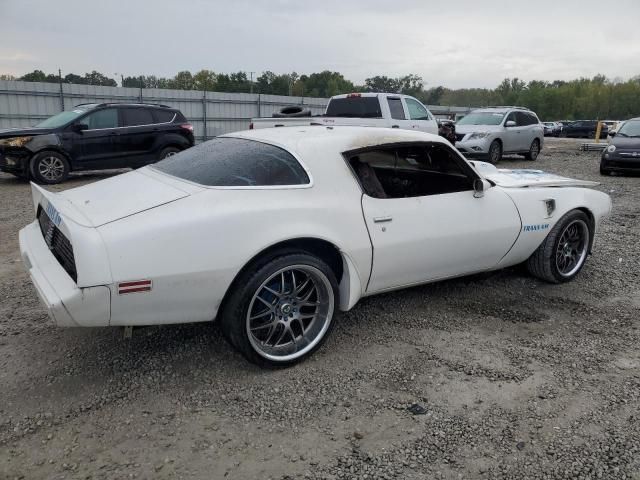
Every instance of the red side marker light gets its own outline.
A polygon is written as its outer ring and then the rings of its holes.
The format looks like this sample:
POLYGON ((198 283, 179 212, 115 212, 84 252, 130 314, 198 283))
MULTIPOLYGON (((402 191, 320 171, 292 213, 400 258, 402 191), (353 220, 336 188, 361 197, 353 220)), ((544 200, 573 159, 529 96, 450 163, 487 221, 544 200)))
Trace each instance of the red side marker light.
POLYGON ((139 280, 137 281, 132 281, 122 282, 118 284, 118 293, 119 295, 132 293, 145 292, 151 291, 152 287, 152 280, 139 280))
POLYGON ((186 124, 181 124, 180 127, 184 129, 188 130, 193 133, 194 127, 193 129, 193 125, 189 123, 184 123, 186 124))

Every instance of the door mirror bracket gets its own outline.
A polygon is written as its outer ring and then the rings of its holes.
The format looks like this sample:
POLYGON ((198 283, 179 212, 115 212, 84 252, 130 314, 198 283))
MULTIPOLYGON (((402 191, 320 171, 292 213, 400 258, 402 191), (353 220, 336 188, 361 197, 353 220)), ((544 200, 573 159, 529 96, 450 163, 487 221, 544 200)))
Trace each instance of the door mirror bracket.
POLYGON ((85 130, 88 130, 88 125, 83 123, 77 123, 72 126, 72 130, 77 133, 80 133, 85 130))
POLYGON ((483 179, 477 178, 473 181, 474 198, 482 198, 484 195, 484 191, 485 187, 483 179))

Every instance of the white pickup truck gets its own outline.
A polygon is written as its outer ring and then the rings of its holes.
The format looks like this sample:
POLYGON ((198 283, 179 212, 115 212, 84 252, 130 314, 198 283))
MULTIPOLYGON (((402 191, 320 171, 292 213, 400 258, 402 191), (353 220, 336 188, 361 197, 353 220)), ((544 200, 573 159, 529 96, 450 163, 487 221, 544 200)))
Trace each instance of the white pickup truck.
POLYGON ((414 130, 438 134, 438 125, 433 116, 425 106, 415 98, 406 95, 385 93, 351 93, 331 97, 324 115, 314 116, 300 108, 293 108, 283 109, 283 113, 277 114, 269 118, 253 118, 250 125, 250 129, 255 129, 288 126, 313 125, 333 126, 337 125, 381 127, 414 130), (292 114, 286 115, 287 110, 292 114))

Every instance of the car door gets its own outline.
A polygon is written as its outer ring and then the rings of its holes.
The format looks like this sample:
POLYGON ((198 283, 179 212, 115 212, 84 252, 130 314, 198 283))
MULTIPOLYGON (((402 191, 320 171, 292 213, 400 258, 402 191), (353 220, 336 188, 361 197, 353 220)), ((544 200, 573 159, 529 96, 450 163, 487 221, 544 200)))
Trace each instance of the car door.
POLYGON ((530 148, 533 141, 536 137, 538 126, 538 121, 531 113, 519 111, 516 115, 521 129, 520 136, 519 151, 528 151, 530 148))
POLYGON ((399 95, 398 97, 392 96, 387 96, 386 99, 389 110, 390 116, 390 128, 412 129, 411 123, 408 119, 402 99, 399 95))
POLYGON ((115 163, 119 154, 117 139, 120 130, 117 108, 109 107, 93 111, 78 119, 75 124, 86 125, 88 129, 76 130, 72 127, 64 135, 69 135, 71 142, 71 155, 76 169, 114 168, 115 163))
POLYGON ((517 112, 513 111, 508 114, 505 119, 503 125, 504 125, 503 142, 503 152, 513 152, 521 150, 521 127, 518 122, 517 112), (509 121, 515 122, 515 126, 508 127, 506 126, 509 121))
POLYGON ((155 152, 154 149, 156 137, 159 133, 159 128, 156 124, 151 109, 144 107, 131 106, 120 108, 121 121, 123 126, 119 138, 120 145, 124 166, 135 166, 145 164, 154 159, 151 158, 155 152))
MULTIPOLYGON (((434 192, 413 195, 410 188, 403 194, 401 188, 383 198, 370 192, 363 186, 362 209, 373 247, 373 266, 367 292, 371 293, 423 282, 486 270, 495 267, 515 242, 521 227, 520 217, 512 200, 498 187, 488 188, 479 199, 474 194, 471 183, 479 177, 464 160, 448 146, 438 143, 438 147, 447 160, 443 163, 440 159, 437 166, 419 158, 402 158, 404 149, 396 148, 396 158, 392 168, 400 168, 406 180, 414 167, 417 175, 426 173, 433 185, 422 184, 420 188, 434 192), (452 179, 457 181, 449 187, 442 187, 452 179)), ((386 192, 394 188, 387 178, 381 185, 386 192)), ((357 162, 367 161, 367 157, 360 153, 357 162)))
POLYGON ((416 100, 410 97, 404 97, 405 106, 407 111, 412 129, 426 132, 436 134, 438 133, 437 123, 430 114, 426 107, 416 100))

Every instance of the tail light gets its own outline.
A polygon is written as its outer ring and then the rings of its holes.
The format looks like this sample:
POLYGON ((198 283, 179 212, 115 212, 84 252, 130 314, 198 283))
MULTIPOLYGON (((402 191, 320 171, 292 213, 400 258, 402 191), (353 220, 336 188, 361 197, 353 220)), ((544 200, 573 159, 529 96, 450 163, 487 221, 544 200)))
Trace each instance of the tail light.
POLYGON ((181 124, 180 126, 182 129, 189 130, 192 134, 194 130, 193 125, 189 123, 184 123, 186 124, 181 124))
POLYGON ((254 129, 254 124, 252 121, 249 125, 249 129, 251 130, 254 129))
POLYGON ((351 94, 347 94, 347 98, 355 98, 363 96, 359 93, 349 93, 351 94))

